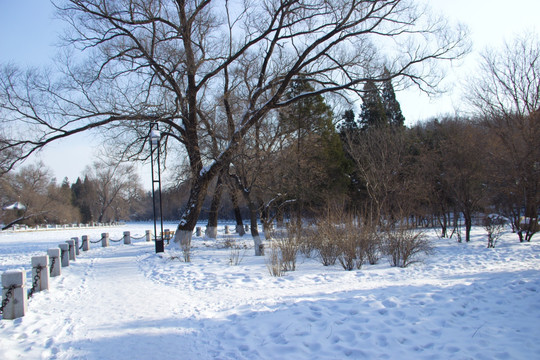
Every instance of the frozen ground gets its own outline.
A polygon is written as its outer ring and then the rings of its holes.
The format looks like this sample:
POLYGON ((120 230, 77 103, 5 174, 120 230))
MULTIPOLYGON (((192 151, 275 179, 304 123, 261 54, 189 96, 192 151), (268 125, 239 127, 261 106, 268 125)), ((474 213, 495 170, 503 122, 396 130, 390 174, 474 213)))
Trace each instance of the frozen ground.
MULTIPOLYGON (((250 247, 239 266, 229 266, 230 250, 218 247, 214 241, 194 237, 192 263, 181 262, 171 250, 160 256, 154 254, 154 244, 139 240, 129 247, 116 242, 106 249, 96 244, 63 271, 62 276, 51 280, 51 290, 35 294, 29 301, 29 313, 16 321, 0 320, 0 359, 335 359, 539 359, 540 343, 537 338, 540 328, 540 245, 535 238, 532 243, 520 244, 514 234, 506 234, 495 249, 488 249, 483 229, 476 228, 470 244, 458 244, 453 240, 439 240, 433 235, 435 253, 424 262, 404 269, 390 267, 384 258, 376 265, 349 272, 338 266, 324 267, 314 259, 300 259, 296 271, 279 278, 270 276, 263 257, 255 257, 250 247)), ((133 236, 142 236, 151 224, 129 224, 123 227, 89 230, 69 230, 0 234, 0 272, 14 268, 29 268, 31 255, 43 255, 46 249, 75 236, 88 235, 96 241, 106 230, 113 239, 119 239, 123 231, 130 230, 133 236)), ((239 240, 251 246, 250 237, 239 240)))

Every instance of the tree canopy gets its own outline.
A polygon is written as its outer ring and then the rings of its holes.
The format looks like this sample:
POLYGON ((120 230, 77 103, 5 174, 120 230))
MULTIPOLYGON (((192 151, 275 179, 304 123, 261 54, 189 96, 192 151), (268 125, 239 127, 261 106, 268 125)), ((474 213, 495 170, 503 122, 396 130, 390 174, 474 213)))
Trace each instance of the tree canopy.
POLYGON ((148 157, 148 121, 159 122, 164 152, 171 154, 180 151, 187 155, 191 184, 190 197, 176 233, 180 240, 187 242, 197 220, 210 182, 231 160, 241 141, 255 124, 263 120, 271 111, 315 95, 338 93, 346 97, 361 94, 366 82, 381 82, 383 77, 372 70, 388 63, 391 76, 402 84, 414 84, 427 91, 433 90, 440 76, 438 61, 458 58, 468 51, 464 29, 450 26, 444 19, 432 17, 424 8, 406 0, 268 0, 252 2, 239 1, 105 0, 66 0, 57 2, 58 13, 72 28, 64 39, 66 50, 59 70, 24 70, 5 65, 0 71, 0 110, 4 137, 0 144, 5 168, 9 169, 47 144, 77 133, 100 129, 115 140, 119 154, 126 159, 143 159, 148 157), (308 79, 314 90, 288 97, 289 90, 298 78, 308 79), (225 112, 219 129, 211 125, 218 107, 225 112), (218 151, 207 153, 204 143, 208 139, 213 139, 218 151), (376 47, 379 43, 385 46, 384 54, 376 47))

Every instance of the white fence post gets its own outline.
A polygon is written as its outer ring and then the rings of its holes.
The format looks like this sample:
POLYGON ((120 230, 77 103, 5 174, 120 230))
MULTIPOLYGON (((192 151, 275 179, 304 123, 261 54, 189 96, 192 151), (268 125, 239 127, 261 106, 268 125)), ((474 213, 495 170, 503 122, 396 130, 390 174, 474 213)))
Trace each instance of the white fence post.
POLYGON ((79 238, 77 237, 73 237, 72 240, 74 240, 75 244, 75 253, 78 257, 80 254, 80 247, 79 238))
POLYGON ((102 238, 102 247, 108 247, 109 245, 109 233, 103 233, 101 234, 102 238))
POLYGON ((74 240, 67 240, 66 243, 68 244, 69 248, 69 257, 70 261, 75 261, 76 259, 75 242, 74 240))
POLYGON ((9 300, 3 308, 3 312, 2 315, 3 319, 10 320, 16 319, 24 316, 27 311, 27 296, 25 287, 26 281, 26 271, 23 269, 19 270, 9 270, 3 273, 1 277, 2 285, 2 304, 5 300, 9 300))
POLYGON ((125 244, 131 244, 131 240, 130 233, 129 231, 125 231, 123 234, 124 245, 125 244))
POLYGON ((60 276, 61 274, 61 261, 60 256, 61 250, 58 248, 52 248, 47 250, 47 253, 49 257, 50 276, 53 277, 60 276))
POLYGON ((151 232, 150 230, 146 230, 145 232, 146 236, 146 241, 149 242, 151 241, 151 232))
POLYGON ((32 270, 32 276, 33 292, 37 292, 49 289, 49 258, 47 254, 43 256, 35 256, 31 258, 32 270))
POLYGON ((90 243, 87 235, 83 235, 82 237, 83 247, 83 251, 88 251, 90 248, 90 243))
POLYGON ((69 245, 66 243, 62 244, 60 244, 58 245, 60 249, 61 253, 61 266, 64 267, 68 267, 69 265, 69 245))
POLYGON ((170 244, 171 237, 171 233, 170 229, 164 229, 164 233, 163 237, 167 242, 167 244, 170 244))

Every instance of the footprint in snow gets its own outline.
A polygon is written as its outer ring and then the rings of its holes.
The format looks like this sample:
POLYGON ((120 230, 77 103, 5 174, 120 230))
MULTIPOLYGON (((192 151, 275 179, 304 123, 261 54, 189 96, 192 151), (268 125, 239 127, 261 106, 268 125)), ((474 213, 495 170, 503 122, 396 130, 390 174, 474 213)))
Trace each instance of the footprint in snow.
POLYGON ((389 300, 385 300, 381 303, 386 307, 389 308, 393 308, 397 306, 397 304, 393 301, 389 300))

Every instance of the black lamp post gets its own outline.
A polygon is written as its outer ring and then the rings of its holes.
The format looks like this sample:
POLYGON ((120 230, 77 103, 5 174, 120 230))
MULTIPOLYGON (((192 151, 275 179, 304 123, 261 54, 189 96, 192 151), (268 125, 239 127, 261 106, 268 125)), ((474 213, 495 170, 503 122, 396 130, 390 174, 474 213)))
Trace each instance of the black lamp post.
POLYGON ((161 183, 160 160, 160 152, 159 148, 161 135, 158 124, 155 122, 151 122, 149 136, 150 141, 151 161, 152 183, 153 212, 154 222, 154 230, 155 252, 157 253, 164 252, 163 225, 162 194, 161 183), (161 230, 158 238, 157 227, 157 202, 159 202, 159 215, 161 230), (156 193, 156 184, 158 185, 157 195, 156 193))

